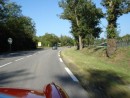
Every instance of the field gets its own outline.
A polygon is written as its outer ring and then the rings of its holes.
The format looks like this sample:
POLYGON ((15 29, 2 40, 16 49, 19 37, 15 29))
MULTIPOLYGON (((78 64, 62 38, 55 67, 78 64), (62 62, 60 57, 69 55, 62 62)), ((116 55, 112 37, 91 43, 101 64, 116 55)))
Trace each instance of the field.
POLYGON ((89 94, 89 97, 92 98, 130 98, 130 47, 120 48, 117 50, 115 55, 111 58, 106 57, 105 53, 106 51, 106 49, 101 47, 92 47, 90 48, 86 48, 81 51, 79 51, 74 48, 66 48, 63 52, 62 50, 61 55, 63 59, 66 64, 74 74, 79 80, 81 84, 86 90, 89 94))

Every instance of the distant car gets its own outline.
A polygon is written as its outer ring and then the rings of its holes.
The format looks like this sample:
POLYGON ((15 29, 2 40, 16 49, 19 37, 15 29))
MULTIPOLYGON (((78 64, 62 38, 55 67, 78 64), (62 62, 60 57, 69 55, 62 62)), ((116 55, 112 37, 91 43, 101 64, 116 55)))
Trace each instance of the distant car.
POLYGON ((21 89, 13 88, 6 88, 0 87, 0 98, 69 98, 66 92, 60 87, 54 83, 49 83, 51 84, 47 84, 44 89, 43 92, 39 92, 34 90, 21 89))
POLYGON ((53 46, 52 48, 53 50, 57 50, 57 46, 53 46))

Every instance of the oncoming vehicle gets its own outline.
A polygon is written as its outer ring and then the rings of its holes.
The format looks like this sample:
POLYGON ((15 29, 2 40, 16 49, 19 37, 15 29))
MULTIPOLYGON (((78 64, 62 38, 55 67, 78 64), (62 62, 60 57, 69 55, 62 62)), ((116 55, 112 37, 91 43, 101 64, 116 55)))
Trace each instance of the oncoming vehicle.
POLYGON ((66 92, 60 87, 54 83, 49 83, 51 84, 47 84, 44 88, 43 92, 39 92, 34 90, 23 89, 11 88, 5 88, 1 87, 0 90, 0 98, 69 98, 66 92))
POLYGON ((57 50, 57 46, 56 45, 52 47, 52 50, 57 50))

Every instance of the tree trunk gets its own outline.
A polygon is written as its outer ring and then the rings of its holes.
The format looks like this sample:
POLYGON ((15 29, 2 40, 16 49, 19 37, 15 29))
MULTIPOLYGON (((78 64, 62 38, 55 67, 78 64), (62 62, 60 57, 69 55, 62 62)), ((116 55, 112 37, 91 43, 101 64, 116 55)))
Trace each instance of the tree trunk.
POLYGON ((85 43, 86 42, 82 41, 83 42, 82 47, 83 48, 85 48, 85 43))
POLYGON ((78 41, 76 42, 77 50, 79 50, 79 42, 78 41))
MULTIPOLYGON (((78 46, 79 50, 82 50, 83 46, 82 39, 82 37, 79 32, 78 38, 78 42, 79 46, 78 44, 79 48, 78 46)), ((77 16, 76 9, 75 9, 76 21, 78 29, 79 27, 79 21, 77 16)))
POLYGON ((90 39, 88 37, 88 48, 90 45, 90 39))
POLYGON ((79 50, 82 50, 83 47, 82 42, 82 38, 79 34, 79 50))
POLYGON ((115 52, 117 50, 117 46, 116 41, 115 39, 108 39, 107 42, 107 55, 108 57, 112 57, 112 56, 115 52))

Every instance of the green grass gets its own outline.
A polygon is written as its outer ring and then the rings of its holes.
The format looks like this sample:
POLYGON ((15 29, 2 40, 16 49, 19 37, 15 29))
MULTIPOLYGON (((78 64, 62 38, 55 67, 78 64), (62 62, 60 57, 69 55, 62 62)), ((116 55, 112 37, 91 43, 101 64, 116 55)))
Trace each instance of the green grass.
POLYGON ((117 50, 115 55, 111 58, 107 58, 105 54, 106 49, 104 48, 86 48, 81 51, 79 51, 73 48, 67 49, 61 52, 62 57, 66 64, 77 77, 82 85, 87 91, 89 93, 89 97, 92 98, 130 98, 130 47, 126 47, 128 48, 120 48, 117 50))

